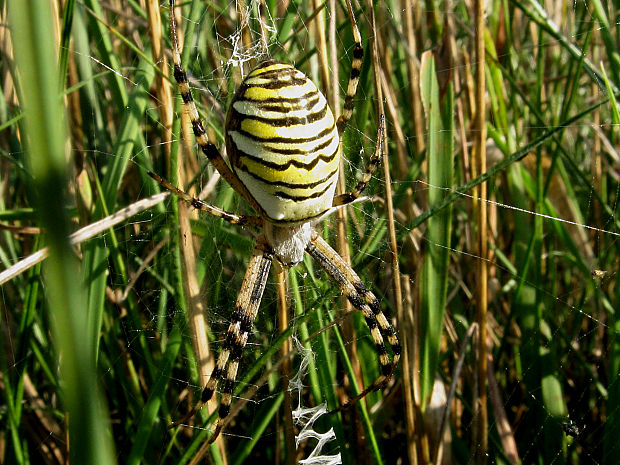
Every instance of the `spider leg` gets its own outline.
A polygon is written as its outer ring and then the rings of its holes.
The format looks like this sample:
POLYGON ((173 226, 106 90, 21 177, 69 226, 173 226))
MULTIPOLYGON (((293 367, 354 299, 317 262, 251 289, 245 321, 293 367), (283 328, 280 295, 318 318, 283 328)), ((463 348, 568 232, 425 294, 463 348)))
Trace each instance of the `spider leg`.
POLYGON ((351 0, 347 0, 347 7, 352 28, 353 36, 355 43, 351 68, 343 109, 336 123, 339 135, 341 137, 347 123, 351 119, 354 106, 354 98, 356 94, 361 72, 364 52, 363 49, 361 35, 353 11, 351 0))
POLYGON ((232 224, 242 226, 262 226, 262 221, 261 217, 237 215, 226 211, 218 207, 209 204, 186 193, 151 171, 147 171, 148 174, 165 188, 173 193, 193 207, 222 219, 232 224))
POLYGON ((366 388, 358 395, 332 411, 330 413, 342 410, 349 407, 369 393, 385 386, 393 374, 399 360, 401 352, 401 346, 397 336, 396 330, 382 312, 378 300, 371 291, 366 288, 356 273, 329 244, 316 234, 305 249, 325 270, 336 282, 343 293, 357 310, 361 311, 370 330, 377 351, 382 373, 370 386, 366 388), (393 354, 391 363, 387 352, 384 340, 387 340, 391 347, 393 354))
POLYGON ((373 156, 370 159, 366 171, 354 189, 350 192, 341 194, 334 197, 332 207, 335 207, 348 204, 354 202, 362 194, 381 161, 383 150, 385 119, 384 115, 380 116, 377 134, 377 142, 373 156))
POLYGON ((212 396, 224 372, 224 368, 228 359, 228 367, 222 388, 218 418, 215 430, 208 443, 212 443, 217 437, 222 429, 224 420, 229 415, 233 390, 241 357, 254 323, 266 284, 274 253, 265 241, 260 241, 255 248, 247 268, 240 292, 227 334, 223 349, 218 358, 218 362, 210 379, 201 396, 201 402, 207 402, 212 396))
MULTIPOLYGON (((341 139, 346 125, 351 119, 354 107, 354 101, 360 77, 364 54, 361 36, 353 10, 351 0, 347 0, 347 7, 352 28, 353 36, 355 43, 351 68, 343 109, 336 123, 339 135, 341 139)), ((374 155, 371 159, 365 173, 353 191, 335 196, 332 205, 334 207, 347 204, 356 200, 363 192, 380 162, 383 148, 384 116, 381 114, 378 132, 377 144, 374 155)))
POLYGON ((208 442, 210 444, 216 439, 224 425, 225 420, 229 413, 232 400, 232 395, 242 354, 253 326, 266 284, 274 253, 264 240, 260 240, 255 248, 249 262, 226 336, 222 350, 218 357, 215 367, 206 386, 202 392, 201 399, 188 415, 181 420, 174 423, 171 428, 184 422, 192 416, 206 403, 211 399, 219 383, 223 380, 218 418, 214 431, 208 442))
POLYGON ((215 145, 208 140, 204 126, 197 109, 193 98, 186 73, 181 64, 181 56, 179 48, 176 30, 176 22, 174 12, 174 0, 169 0, 169 4, 170 28, 172 40, 172 52, 174 68, 174 76, 179 88, 184 105, 187 107, 194 134, 197 142, 201 150, 221 175, 231 186, 236 191, 246 199, 258 213, 265 213, 259 205, 235 173, 228 165, 215 145))

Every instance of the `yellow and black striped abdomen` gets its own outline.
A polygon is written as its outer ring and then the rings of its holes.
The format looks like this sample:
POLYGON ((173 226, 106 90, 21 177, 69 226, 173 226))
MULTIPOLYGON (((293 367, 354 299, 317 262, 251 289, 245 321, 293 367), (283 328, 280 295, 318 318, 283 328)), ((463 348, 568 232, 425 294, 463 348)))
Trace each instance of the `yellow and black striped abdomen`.
POLYGON ((314 218, 331 208, 339 169, 339 139, 334 117, 324 96, 304 74, 290 65, 267 60, 260 64, 245 78, 230 105, 226 125, 227 148, 233 169, 266 214, 268 220, 279 223, 300 223, 314 218))

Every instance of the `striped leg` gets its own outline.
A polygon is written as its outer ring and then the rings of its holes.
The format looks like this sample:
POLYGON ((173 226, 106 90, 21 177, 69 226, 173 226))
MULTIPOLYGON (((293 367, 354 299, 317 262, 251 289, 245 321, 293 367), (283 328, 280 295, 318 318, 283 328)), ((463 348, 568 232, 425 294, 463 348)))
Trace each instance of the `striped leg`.
POLYGON ((384 387, 394 373, 401 354, 401 346, 395 329, 382 312, 377 298, 364 286, 359 277, 354 271, 331 246, 316 234, 305 249, 326 271, 336 282, 343 293, 357 310, 361 311, 364 316, 377 350, 382 373, 370 386, 338 408, 331 411, 335 412, 347 408, 371 392, 384 387), (393 353, 393 358, 391 363, 384 342, 385 338, 390 345, 393 353))
MULTIPOLYGON (((359 31, 352 7, 351 0, 347 0, 347 6, 352 28, 355 45, 351 70, 346 92, 345 101, 342 112, 337 122, 338 133, 341 137, 346 125, 351 118, 354 107, 354 99, 357 91, 363 60, 363 49, 361 35, 359 31)), ((381 115, 378 132, 376 149, 362 178, 351 192, 338 195, 334 197, 333 207, 347 204, 356 200, 363 192, 380 162, 383 148, 384 116, 381 115)))
POLYGON ((355 43, 350 75, 347 88, 343 110, 336 123, 339 135, 341 136, 347 123, 351 118, 354 107, 354 98, 356 94, 361 72, 364 51, 363 50, 361 35, 356 21, 351 3, 351 0, 347 0, 347 7, 352 27, 353 36, 355 43))
POLYGON ((380 164, 383 153, 385 118, 383 114, 380 117, 377 135, 377 141, 374 154, 369 161, 366 171, 354 189, 350 192, 341 194, 334 197, 332 206, 334 207, 351 203, 355 201, 363 192, 379 164, 380 164))
POLYGON ((230 213, 218 207, 206 203, 190 195, 174 186, 167 181, 151 171, 147 171, 148 174, 165 188, 173 193, 190 205, 197 209, 215 216, 235 225, 244 226, 248 225, 260 227, 263 223, 261 217, 237 215, 230 213))
POLYGON ((202 121, 198 113, 190 88, 185 70, 181 67, 181 56, 178 44, 174 11, 174 0, 169 0, 170 29, 172 41, 172 52, 174 67, 174 76, 177 83, 185 106, 187 107, 194 134, 197 142, 202 151, 209 160, 226 181, 241 195, 246 199, 259 214, 263 213, 262 209, 243 184, 238 177, 231 169, 223 158, 216 146, 208 140, 202 121))
POLYGON ((246 344, 259 308, 273 258, 273 253, 271 249, 262 239, 254 250, 249 262, 238 299, 230 323, 222 350, 218 357, 217 362, 208 382, 201 395, 201 399, 188 415, 183 419, 177 422, 173 426, 183 423, 192 416, 207 402, 211 399, 220 381, 223 380, 218 418, 214 432, 207 443, 212 443, 219 434, 229 413, 232 400, 232 396, 241 356, 246 344))

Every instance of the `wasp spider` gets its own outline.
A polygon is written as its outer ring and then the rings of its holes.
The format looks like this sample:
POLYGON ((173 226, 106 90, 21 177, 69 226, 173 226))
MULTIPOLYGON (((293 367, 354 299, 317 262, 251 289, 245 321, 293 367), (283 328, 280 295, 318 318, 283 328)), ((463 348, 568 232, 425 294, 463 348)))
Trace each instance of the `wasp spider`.
POLYGON ((299 264, 306 252, 321 265, 356 309, 362 312, 376 346, 382 374, 374 383, 345 405, 349 405, 373 390, 381 388, 392 375, 400 356, 401 348, 395 329, 382 312, 377 298, 367 289, 353 269, 314 230, 312 225, 335 207, 351 203, 360 196, 380 161, 383 145, 384 117, 380 119, 377 145, 366 172, 352 192, 335 196, 340 160, 340 140, 344 127, 351 117, 363 56, 361 38, 349 0, 347 5, 355 42, 352 65, 343 111, 336 121, 325 98, 312 81, 291 65, 269 60, 262 62, 248 74, 232 99, 226 121, 226 144, 231 166, 227 164, 214 144, 209 141, 193 100, 185 71, 182 67, 176 34, 176 25, 173 12, 174 0, 170 0, 170 25, 173 49, 174 74, 184 103, 188 108, 196 140, 202 151, 224 178, 257 211, 257 216, 242 216, 226 212, 190 196, 153 173, 148 173, 165 187, 196 208, 221 218, 233 224, 263 228, 249 263, 221 352, 198 404, 179 424, 191 416, 210 399, 222 381, 219 417, 210 443, 217 437, 230 410, 233 390, 241 357, 259 307, 272 261, 277 259, 285 268, 299 264), (394 356, 390 362, 385 343, 386 338, 394 356))

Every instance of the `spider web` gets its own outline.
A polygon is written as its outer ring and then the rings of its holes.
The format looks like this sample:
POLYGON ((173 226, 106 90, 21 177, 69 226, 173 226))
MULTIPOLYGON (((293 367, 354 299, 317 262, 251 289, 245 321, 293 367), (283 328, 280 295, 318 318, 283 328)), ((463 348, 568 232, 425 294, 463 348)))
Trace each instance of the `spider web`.
MULTIPOLYGON (((248 48, 243 43, 243 30, 249 28, 255 38, 261 34, 256 28, 257 18, 252 16, 257 9, 253 1, 238 18, 245 18, 242 24, 238 26, 226 37, 219 37, 218 44, 229 58, 221 61, 220 69, 208 71, 200 76, 190 75, 195 98, 200 99, 200 94, 206 94, 206 107, 217 108, 211 101, 220 102, 227 98, 219 81, 233 80, 237 72, 243 76, 249 61, 265 57, 265 52, 259 40, 254 40, 248 48)), ((293 384, 298 396, 297 408, 293 413, 295 420, 301 429, 297 438, 297 446, 313 438, 319 441, 306 459, 301 459, 300 463, 341 463, 340 455, 322 451, 325 445, 333 439, 333 430, 323 433, 318 432, 323 426, 315 423, 326 411, 325 403, 315 406, 305 407, 303 403, 308 401, 307 396, 302 396, 301 380, 307 366, 307 350, 304 350, 301 365, 295 379, 298 384, 293 384)), ((245 249, 241 254, 221 247, 203 247, 199 254, 199 276, 206 281, 218 281, 223 295, 235 296, 241 285, 247 258, 251 247, 249 242, 244 242, 245 249)), ((278 338, 277 327, 269 314, 277 302, 273 281, 269 280, 261 305, 261 309, 254 333, 249 342, 244 358, 252 360, 260 349, 278 338)), ((208 303, 208 319, 213 338, 213 345, 216 353, 223 342, 230 319, 230 314, 234 304, 229 298, 228 303, 219 303, 208 291, 202 296, 208 303)), ((364 141, 367 148, 359 146, 356 160, 345 160, 345 170, 354 179, 362 174, 362 170, 356 163, 367 159, 376 142, 374 135, 370 137, 353 127, 357 137, 364 141)), ((244 407, 244 416, 256 416, 263 405, 273 400, 274 395, 260 390, 244 407)), ((208 227, 208 231, 204 235, 209 243, 220 243, 222 235, 227 235, 230 228, 208 227)), ((223 433, 229 438, 236 437, 242 439, 251 437, 253 426, 243 431, 229 428, 223 433)), ((299 287, 301 293, 318 293, 323 296, 326 291, 305 280, 299 287)), ((193 48, 190 56, 196 56, 196 63, 200 63, 199 58, 201 36, 186 43, 193 48)), ((369 203, 364 211, 359 210, 368 222, 375 221, 376 207, 369 203)), ((278 50, 285 46, 276 40, 274 35, 269 35, 269 50, 278 50)), ((243 392, 260 386, 241 383, 243 392)), ((228 209, 232 211, 239 211, 236 199, 228 209)), ((273 18, 267 17, 267 33, 273 32, 269 25, 273 18)), ((383 252, 375 257, 383 267, 383 252)), ((179 377, 173 381, 181 384, 187 381, 179 377)), ((233 403, 249 399, 234 397, 233 403)), ((386 248, 382 245, 376 252, 386 248)))
MULTIPOLYGON (((516 291, 519 282, 523 282, 532 292, 541 294, 546 302, 545 308, 562 315, 562 321, 577 327, 572 335, 567 335, 561 323, 546 322, 542 332, 544 347, 554 349, 554 341, 565 338, 569 354, 559 360, 556 368, 567 377, 561 383, 561 391, 566 397, 568 411, 559 413, 548 406, 552 404, 541 387, 529 387, 523 379, 537 369, 533 364, 520 367, 522 377, 509 385, 501 386, 501 405, 508 411, 519 445, 522 460, 527 460, 527 449, 540 441, 545 434, 545 425, 558 423, 575 433, 564 444, 581 455, 584 463, 597 463, 602 425, 591 417, 591 411, 579 407, 580 403, 604 404, 607 394, 598 379, 594 387, 585 385, 582 372, 586 364, 576 367, 575 359, 583 356, 579 346, 592 344, 592 339, 601 338, 610 331, 603 311, 592 311, 586 303, 587 294, 601 289, 617 275, 599 261, 602 250, 596 251, 597 244, 607 242, 606 248, 613 248, 618 234, 614 228, 615 215, 602 227, 590 225, 561 201, 562 192, 553 199, 554 214, 537 212, 533 207, 514 204, 501 192, 501 179, 493 187, 493 198, 482 200, 503 218, 518 218, 532 222, 538 217, 542 218, 545 230, 563 226, 582 252, 593 274, 600 276, 593 286, 578 281, 573 288, 559 292, 551 282, 535 283, 528 272, 513 268, 496 255, 489 259, 479 257, 465 241, 465 235, 453 238, 448 248, 455 267, 450 279, 448 306, 456 302, 457 308, 447 316, 458 325, 463 323, 458 310, 463 301, 472 299, 472 289, 460 279, 469 273, 461 267, 466 263, 473 265, 479 260, 487 260, 497 274, 491 277, 490 286, 495 296, 504 296, 516 291), (527 412, 536 410, 543 417, 533 431, 522 432, 519 425, 527 423, 527 412), (527 411, 509 412, 518 404, 527 411), (570 377, 577 372, 580 376, 570 377)), ((246 244, 246 252, 239 254, 225 248, 214 248, 214 254, 203 252, 200 256, 206 263, 204 273, 210 272, 223 277, 224 294, 235 295, 239 288, 248 251, 246 244)), ((219 70, 224 79, 233 79, 237 69, 245 67, 249 60, 265 55, 261 45, 256 38, 249 49, 243 48, 241 27, 237 27, 233 33, 217 42, 230 49, 230 57, 219 70)), ((270 281, 261 308, 261 316, 248 351, 268 345, 277 338, 277 326, 267 314, 277 301, 274 286, 270 281)), ((214 347, 221 344, 229 321, 230 305, 215 304, 208 307, 209 319, 213 324, 214 347)), ((312 415, 322 412, 320 404, 308 412, 303 405, 304 398, 300 397, 294 415, 311 420, 301 431, 298 437, 313 436, 321 446, 325 434, 314 431, 312 415)), ((378 247, 357 257, 357 261, 378 263, 377 270, 389 273, 388 246, 385 242, 378 247)), ((430 189, 450 189, 432 185, 422 179, 411 181, 393 181, 394 190, 410 188, 416 198, 423 198, 430 189)), ((384 214, 380 204, 368 202, 355 208, 357 216, 372 222, 384 214)), ((345 165, 348 180, 360 175, 360 160, 366 159, 367 149, 364 155, 346 158, 345 165)), ((197 82, 204 83, 217 102, 224 99, 221 87, 210 85, 218 79, 206 72, 197 82)), ((467 192, 452 207, 455 214, 453 229, 462 227, 457 216, 465 211, 473 196, 467 192)), ((261 405, 273 399, 273 394, 260 391, 249 405, 250 415, 258 413, 261 405)), ((350 137, 363 139, 372 148, 374 136, 366 134, 352 124, 348 129, 350 137)), ((302 285, 302 292, 330 293, 306 279, 302 285)), ((603 371, 605 362, 602 353, 585 355, 594 359, 590 366, 603 371)), ((576 253, 565 248, 547 252, 547 260, 576 253)), ((514 369, 513 362, 505 361, 506 353, 498 355, 497 363, 505 370, 514 369)), ((556 453, 547 463, 560 463, 567 452, 559 445, 556 453)), ((220 243, 222 231, 214 228, 204 235, 220 243)), ((429 244, 425 238, 417 237, 417 246, 422 249, 432 246, 447 247, 440 244, 429 244)), ((588 128, 597 130, 593 123, 583 122, 573 129, 578 133, 588 128)), ((440 371, 447 387, 451 368, 445 365, 440 371)), ((398 219, 397 230, 409 231, 406 220, 398 219)), ((587 209, 598 201, 592 192, 588 202, 580 208, 587 209)), ((228 436, 252 437, 236 430, 227 432, 228 436)), ((284 46, 271 36, 271 50, 284 46)), ((357 343, 370 340, 363 332, 357 335, 357 343)), ((537 343, 527 334, 521 345, 537 343)), ((302 357, 298 376, 305 372, 304 361, 308 355, 302 357)), ((552 128, 546 127, 521 127, 522 131, 552 128)), ((543 47, 557 47, 557 42, 549 40, 543 47)), ((474 428, 473 419, 464 418, 469 427, 474 428)), ((256 7, 252 4, 247 10, 249 18, 256 7)), ((361 244, 364 240, 364 233, 356 235, 361 244)), ((401 14, 392 12, 392 21, 401 14)), ((387 297, 391 298, 388 288, 384 287, 387 297)), ((177 381, 181 383, 186 381, 180 376, 177 381)), ((618 415, 616 410, 607 415, 618 415)), ((258 30, 254 30, 254 36, 258 37, 258 30)))

